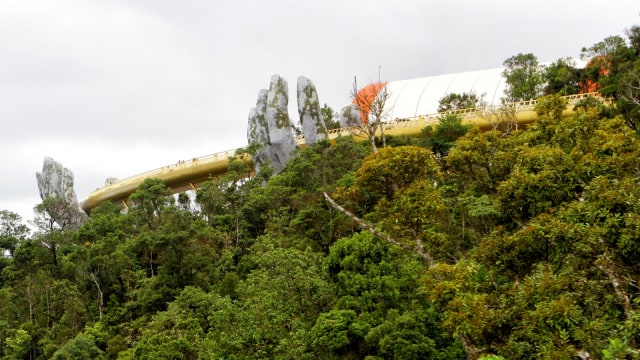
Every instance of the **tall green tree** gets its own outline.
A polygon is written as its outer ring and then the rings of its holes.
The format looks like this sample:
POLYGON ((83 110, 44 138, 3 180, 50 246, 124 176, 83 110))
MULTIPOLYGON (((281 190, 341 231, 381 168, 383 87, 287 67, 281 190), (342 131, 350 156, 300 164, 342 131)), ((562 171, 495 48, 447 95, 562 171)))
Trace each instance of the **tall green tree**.
POLYGON ((434 126, 430 126, 423 129, 421 134, 423 139, 422 144, 426 147, 430 148, 433 153, 436 154, 441 162, 448 154, 449 150, 454 144, 456 140, 465 134, 471 129, 471 125, 463 125, 461 116, 456 114, 447 114, 438 117, 438 124, 434 126))
POLYGON ((128 197, 131 204, 130 209, 132 216, 136 217, 139 223, 149 227, 151 229, 156 229, 162 222, 163 210, 174 202, 170 195, 170 191, 162 181, 158 179, 145 179, 141 185, 128 197))
POLYGON ((245 307, 248 323, 242 322, 237 324, 243 331, 243 354, 258 354, 267 357, 298 358, 310 355, 311 349, 311 340, 310 331, 318 315, 329 307, 335 295, 334 289, 322 271, 322 257, 319 253, 274 247, 269 238, 262 243, 254 245, 254 252, 256 267, 239 286, 238 295, 245 307))
POLYGON ((50 251, 52 264, 57 268, 59 259, 59 249, 71 245, 71 235, 78 227, 78 209, 64 199, 59 197, 48 197, 34 208, 35 212, 34 224, 37 226, 38 230, 37 236, 42 244, 50 251))
POLYGON ((467 109, 471 109, 483 105, 482 96, 479 97, 478 95, 472 92, 468 93, 466 91, 462 93, 450 93, 442 97, 439 101, 438 112, 443 112, 459 110, 467 109))
POLYGON ((321 116, 324 122, 327 129, 328 130, 336 129, 340 128, 339 114, 333 110, 330 106, 325 103, 321 109, 321 116))
POLYGON ((324 268, 337 288, 336 302, 332 309, 319 315, 311 332, 315 349, 325 357, 344 358, 361 358, 366 356, 419 358, 434 359, 439 358, 450 359, 461 358, 460 348, 452 338, 442 333, 439 327, 438 315, 432 312, 428 305, 416 296, 419 284, 417 280, 425 266, 409 256, 399 256, 387 242, 376 238, 368 233, 364 232, 341 240, 331 246, 331 251, 324 261, 324 268))
POLYGON ((559 59, 545 67, 543 74, 546 85, 544 87, 544 94, 549 95, 556 94, 564 96, 568 95, 577 94, 583 89, 581 85, 584 81, 584 71, 577 68, 575 62, 570 58, 566 58, 564 59, 559 59))
MULTIPOLYGON (((207 334, 215 332, 219 329, 226 329, 230 333, 231 329, 227 328, 232 320, 234 312, 242 310, 233 307, 229 299, 225 299, 214 293, 209 293, 197 287, 185 287, 165 311, 158 312, 143 330, 140 338, 132 352, 132 357, 143 359, 156 359, 160 358, 181 359, 197 359, 219 354, 232 355, 232 353, 225 353, 220 343, 214 342, 213 337, 208 338, 207 334)), ((225 339, 232 343, 238 339, 225 339)))
POLYGON ((582 57, 590 60, 586 68, 587 82, 595 85, 601 94, 611 97, 616 101, 617 109, 623 116, 632 129, 637 130, 639 118, 638 111, 638 67, 640 52, 638 48, 638 27, 634 26, 626 30, 628 42, 621 36, 610 36, 588 48, 584 47, 582 51, 582 57))
POLYGON ((505 79, 507 86, 505 90, 506 102, 513 102, 531 100, 535 99, 541 95, 544 84, 543 69, 539 64, 536 56, 530 53, 525 54, 521 53, 505 60, 503 64, 506 67, 502 74, 505 79))
POLYGON ((24 224, 22 222, 21 216, 8 210, 0 210, 0 251, 7 251, 10 257, 12 257, 18 244, 26 239, 29 233, 29 228, 24 224))
POLYGON ((623 114, 628 126, 637 131, 640 130, 640 57, 627 67, 629 67, 620 77, 620 83, 618 107, 623 114))

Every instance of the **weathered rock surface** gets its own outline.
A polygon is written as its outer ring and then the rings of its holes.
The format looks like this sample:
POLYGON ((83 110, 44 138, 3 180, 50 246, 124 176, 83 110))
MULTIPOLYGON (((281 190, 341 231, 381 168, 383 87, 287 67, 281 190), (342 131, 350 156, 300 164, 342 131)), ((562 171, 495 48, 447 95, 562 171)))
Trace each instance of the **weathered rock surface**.
POLYGON ((353 127, 357 127, 362 125, 360 114, 356 105, 355 104, 351 104, 344 107, 340 112, 340 117, 339 119, 341 128, 353 127))
POLYGON ((249 145, 258 144, 263 148, 254 155, 254 163, 257 171, 264 165, 269 163, 276 174, 282 170, 288 161, 293 155, 294 150, 299 147, 295 140, 288 112, 288 85, 285 79, 278 75, 273 75, 268 92, 262 89, 259 93, 256 108, 252 108, 249 115, 248 134, 249 145))
POLYGON ((279 173, 285 166, 293 154, 293 151, 299 147, 294 138, 288 111, 288 84, 286 80, 278 75, 272 75, 267 101, 266 112, 265 118, 269 128, 269 132, 270 146, 267 151, 275 174, 279 173))
POLYGON ((321 109, 316 88, 312 81, 308 77, 300 76, 297 80, 297 93, 298 111, 303 134, 307 145, 315 144, 319 139, 327 138, 327 130, 321 115, 321 109))
POLYGON ((66 206, 65 211, 60 214, 49 214, 53 217, 58 217, 58 225, 67 229, 75 230, 79 228, 88 217, 80 208, 74 188, 74 177, 72 171, 62 166, 62 164, 49 157, 46 157, 43 164, 42 172, 37 172, 36 177, 39 190, 40 196, 43 201, 48 198, 54 198, 62 200, 66 206))
POLYGON ((249 124, 247 134, 249 144, 257 142, 266 145, 270 144, 268 126, 265 116, 266 114, 266 107, 268 95, 268 90, 264 89, 261 89, 258 94, 256 107, 250 110, 249 119, 249 124))
POLYGON ((269 132, 269 128, 266 119, 266 107, 268 94, 268 90, 263 89, 258 92, 257 104, 255 108, 251 108, 249 115, 247 135, 249 145, 258 145, 258 150, 254 150, 253 157, 253 162, 257 172, 259 171, 262 165, 269 162, 268 149, 270 145, 269 132))

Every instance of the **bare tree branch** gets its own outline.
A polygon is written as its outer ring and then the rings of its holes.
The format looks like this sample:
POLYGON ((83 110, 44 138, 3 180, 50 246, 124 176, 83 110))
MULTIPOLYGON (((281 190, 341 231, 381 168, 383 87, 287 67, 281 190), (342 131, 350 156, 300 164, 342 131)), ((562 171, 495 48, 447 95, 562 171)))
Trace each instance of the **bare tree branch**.
POLYGON ((516 116, 517 109, 515 104, 503 104, 499 106, 485 106, 478 108, 477 112, 480 118, 485 119, 490 125, 493 130, 499 130, 508 135, 513 131, 518 130, 518 122, 516 116))
POLYGON ((385 85, 379 79, 377 84, 373 84, 380 87, 377 93, 371 94, 358 88, 357 82, 357 78, 354 78, 353 88, 351 94, 353 101, 357 108, 361 116, 362 124, 360 128, 364 131, 370 142, 374 152, 377 153, 377 147, 375 143, 375 138, 378 130, 383 142, 383 147, 386 147, 386 138, 384 132, 383 120, 386 118, 387 114, 385 110, 385 105, 391 94, 385 85))
POLYGON ((467 354, 467 359, 470 360, 477 360, 484 349, 480 349, 473 344, 469 337, 465 335, 460 334, 459 333, 458 338, 464 349, 467 354))
POLYGON ((93 271, 89 271, 90 276, 91 280, 96 286, 98 292, 98 296, 97 301, 99 309, 99 319, 102 320, 103 316, 104 298, 104 294, 101 288, 96 275, 98 271, 94 273, 93 271))
POLYGON ((402 248, 419 254, 427 263, 430 268, 434 266, 434 261, 428 252, 426 252, 422 243, 418 238, 416 241, 416 247, 414 248, 402 243, 379 231, 369 224, 341 206, 337 203, 325 192, 323 192, 325 198, 333 208, 343 213, 355 222, 362 228, 392 244, 396 245, 402 248))
POLYGON ((626 317, 629 318, 632 316, 633 308, 629 297, 627 293, 624 288, 624 286, 617 273, 614 267, 613 261, 611 259, 608 255, 604 255, 596 261, 596 266, 608 276, 610 282, 613 287, 617 297, 624 311, 626 317))
POLYGON ((640 124, 640 69, 630 72, 623 77, 620 83, 620 97, 630 105, 634 108, 625 116, 626 123, 633 129, 637 129, 640 124))

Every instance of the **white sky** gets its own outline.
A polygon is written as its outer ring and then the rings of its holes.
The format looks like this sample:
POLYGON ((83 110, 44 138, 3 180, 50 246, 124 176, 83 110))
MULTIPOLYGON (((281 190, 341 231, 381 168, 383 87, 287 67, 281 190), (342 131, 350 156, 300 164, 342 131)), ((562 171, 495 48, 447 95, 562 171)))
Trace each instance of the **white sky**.
POLYGON ((588 47, 610 35, 623 35, 623 30, 640 22, 640 3, 636 0, 608 1, 540 1, 490 0, 486 1, 364 0, 326 0, 322 1, 284 0, 189 0, 0 0, 0 208, 17 212, 26 220, 32 219, 32 207, 40 202, 35 175, 48 155, 74 171, 76 192, 80 201, 110 177, 123 178, 182 160, 245 146, 247 117, 260 89, 268 87, 271 74, 282 74, 290 84, 289 116, 298 121, 295 88, 297 76, 306 75, 315 81, 321 101, 338 110, 349 102, 349 94, 354 75, 361 84, 377 79, 379 65, 386 81, 500 67, 505 59, 519 53, 534 53, 541 62, 579 54, 583 45, 588 47))

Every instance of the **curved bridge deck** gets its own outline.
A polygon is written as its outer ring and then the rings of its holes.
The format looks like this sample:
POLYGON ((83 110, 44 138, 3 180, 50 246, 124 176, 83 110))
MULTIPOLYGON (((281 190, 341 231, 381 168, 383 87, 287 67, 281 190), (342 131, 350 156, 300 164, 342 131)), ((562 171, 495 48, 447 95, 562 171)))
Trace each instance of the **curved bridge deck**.
MULTIPOLYGON (((203 182, 226 174, 230 158, 237 158, 251 165, 251 159, 249 155, 236 155, 235 149, 168 165, 120 180, 91 192, 81 205, 82 209, 88 213, 102 201, 123 202, 148 178, 156 178, 162 180, 175 193, 193 189, 203 182)), ((424 127, 436 124, 442 113, 414 117, 407 119, 398 119, 383 123, 385 135, 400 136, 398 135, 419 136, 424 127)), ((454 112, 462 116, 463 122, 485 129, 491 129, 495 116, 491 115, 501 107, 485 107, 481 108, 459 110, 454 112)), ((515 110, 517 123, 523 126, 532 122, 537 118, 534 109, 536 100, 509 104, 506 106, 515 110)), ((367 139, 363 132, 360 128, 342 128, 328 131, 329 141, 341 136, 352 136, 357 141, 363 141, 367 139)), ((600 96, 596 93, 565 96, 569 103, 563 115, 567 116, 573 113, 573 106, 580 100, 590 96, 600 96)), ((305 145, 303 136, 298 136, 297 141, 301 146, 305 145)))
POLYGON ((87 213, 102 201, 124 202, 142 183, 146 178, 156 178, 161 180, 175 193, 193 189, 203 182, 220 176, 226 174, 230 158, 237 158, 251 165, 251 159, 249 155, 236 156, 236 149, 222 152, 192 159, 165 166, 123 179, 117 181, 91 192, 81 205, 82 209, 87 213))

